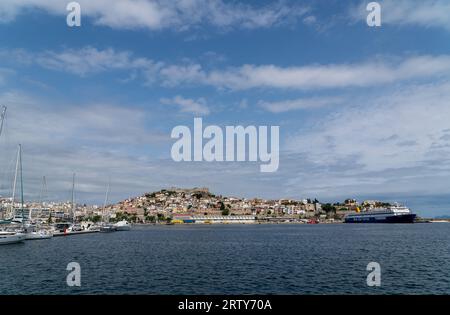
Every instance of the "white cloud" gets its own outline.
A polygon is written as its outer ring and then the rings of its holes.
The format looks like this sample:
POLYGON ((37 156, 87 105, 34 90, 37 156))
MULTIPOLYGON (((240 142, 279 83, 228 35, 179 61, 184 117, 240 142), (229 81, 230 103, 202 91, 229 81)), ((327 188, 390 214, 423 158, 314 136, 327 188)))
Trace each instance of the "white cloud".
POLYGON ((422 194, 445 193, 450 173, 450 126, 448 122, 450 115, 450 82, 439 83, 398 88, 395 92, 384 91, 382 96, 353 97, 352 103, 327 116, 308 120, 295 128, 306 131, 288 140, 288 148, 282 145, 280 171, 269 176, 259 174, 258 166, 250 163, 238 164, 216 163, 184 164, 174 163, 169 159, 170 143, 169 134, 161 136, 156 129, 148 130, 153 124, 152 115, 135 108, 101 104, 74 106, 49 102, 20 92, 0 94, 0 102, 9 105, 9 111, 6 132, 0 139, 0 194, 6 182, 11 182, 14 166, 14 145, 20 142, 24 145, 24 170, 27 198, 38 198, 41 177, 47 174, 51 199, 69 199, 71 172, 77 172, 77 199, 81 201, 97 201, 103 198, 108 177, 112 178, 112 199, 118 200, 147 191, 173 186, 208 186, 218 193, 252 197, 316 197, 342 196, 349 197, 366 193, 381 194, 385 193, 422 194), (159 160, 153 146, 162 142, 167 146, 166 159, 159 160), (3 176, 5 168, 10 170, 9 176, 3 176))
POLYGON ((87 145, 93 144, 97 146, 147 144, 169 139, 157 133, 150 133, 145 126, 146 121, 150 119, 147 113, 142 110, 119 105, 94 103, 82 106, 67 103, 63 104, 57 103, 46 104, 46 101, 32 97, 17 91, 10 91, 0 95, 0 103, 8 106, 8 133, 15 135, 9 140, 13 142, 36 146, 59 145, 72 141, 78 141, 87 145), (35 128, 38 121, 39 128, 35 128))
POLYGON ((107 104, 82 104, 75 105, 53 102, 29 95, 21 91, 10 91, 0 95, 0 104, 8 105, 8 115, 4 132, 0 138, 0 196, 9 192, 14 168, 11 167, 17 144, 22 143, 24 151, 24 173, 27 198, 36 198, 39 193, 40 178, 46 174, 49 181, 50 198, 64 200, 68 197, 71 172, 77 172, 79 180, 77 187, 80 201, 97 200, 102 198, 108 176, 111 176, 116 189, 114 195, 124 197, 142 190, 148 182, 147 176, 155 172, 151 157, 144 154, 170 140, 170 136, 148 127, 154 118, 146 112, 137 108, 107 104))
MULTIPOLYGON (((435 84, 404 87, 393 93, 386 93, 381 96, 367 96, 367 99, 359 98, 353 100, 353 105, 331 115, 317 122, 315 127, 289 139, 287 146, 290 152, 302 155, 305 159, 324 171, 328 171, 335 166, 346 165, 337 176, 342 179, 346 173, 346 168, 353 172, 353 179, 360 177, 362 183, 368 178, 361 174, 373 172, 371 179, 383 183, 383 172, 391 172, 395 174, 400 170, 410 168, 417 168, 430 173, 421 176, 441 176, 450 175, 450 141, 445 137, 448 133, 449 126, 450 108, 448 101, 450 97, 450 82, 435 84), (434 167, 434 171, 429 170, 434 167)), ((412 185, 417 188, 421 181, 414 181, 398 189, 406 189, 412 185)), ((420 174, 412 171, 402 175, 413 177, 420 174)))
POLYGON ((6 76, 4 72, 0 69, 0 86, 4 84, 5 84, 6 80, 6 76))
MULTIPOLYGON (((415 25, 425 27, 430 27, 443 28, 450 31, 450 2, 447 0, 381 0, 380 2, 382 9, 382 23, 401 25, 415 25)), ((365 22, 368 13, 366 10, 366 4, 365 1, 362 5, 352 10, 351 14, 354 20, 365 22)))
POLYGON ((158 83, 164 86, 173 87, 180 85, 198 85, 211 86, 223 89, 242 90, 256 88, 270 88, 306 90, 378 86, 412 80, 424 80, 432 78, 450 76, 450 55, 433 56, 429 55, 402 57, 379 58, 358 63, 334 64, 315 64, 300 66, 281 67, 274 65, 245 65, 236 67, 205 69, 201 64, 169 64, 142 57, 136 57, 129 51, 117 51, 111 48, 102 50, 91 47, 85 47, 78 50, 70 49, 32 53, 20 49, 12 50, 0 50, 0 55, 7 60, 13 60, 27 64, 34 63, 48 69, 63 71, 82 76, 101 72, 118 70, 132 72, 132 79, 137 77, 134 72, 138 72, 146 85, 158 83))
POLYGON ((316 24, 317 20, 317 18, 315 16, 311 15, 306 17, 303 20, 303 22, 307 25, 312 25, 316 24))
POLYGON ((201 65, 197 64, 190 64, 188 65, 169 65, 161 69, 160 74, 162 79, 165 86, 173 87, 184 83, 191 84, 204 84, 207 79, 207 74, 203 70, 201 65))
POLYGON ((151 112, 125 106, 88 104, 71 105, 55 101, 53 102, 19 91, 0 94, 0 102, 9 106, 5 132, 0 139, 0 195, 10 196, 13 178, 16 147, 18 143, 23 143, 24 187, 27 200, 38 198, 41 186, 41 178, 45 175, 47 179, 50 200, 66 200, 70 198, 71 176, 74 171, 77 175, 76 188, 76 200, 80 202, 102 202, 109 176, 111 179, 111 201, 117 201, 146 192, 168 187, 209 187, 217 193, 251 196, 275 194, 270 186, 260 181, 268 175, 261 175, 258 163, 175 163, 170 158, 170 130, 161 134, 161 126, 154 122, 162 120, 151 112))
POLYGON ((270 112, 275 113, 281 113, 298 110, 306 109, 310 109, 341 104, 344 100, 342 98, 332 97, 317 97, 315 98, 302 98, 290 100, 273 102, 261 101, 258 102, 258 105, 270 112))
POLYGON ((33 62, 47 69, 62 71, 84 76, 90 74, 98 73, 106 71, 119 70, 133 71, 134 70, 140 70, 151 73, 163 65, 156 63, 146 58, 134 58, 131 53, 127 51, 116 51, 110 48, 104 50, 100 50, 88 46, 77 50, 73 49, 68 49, 57 52, 53 51, 47 51, 39 53, 30 54, 22 50, 16 50, 9 53, 10 56, 20 56, 17 61, 29 63, 33 62))
MULTIPOLYGON (((219 0, 175 0, 171 1, 161 0, 78 0, 82 10, 82 17, 89 16, 97 24, 119 29, 141 29, 158 30, 168 28, 179 30, 183 30, 204 24, 220 28, 265 28, 295 21, 307 13, 308 9, 296 4, 287 4, 283 1, 275 2, 268 5, 255 7, 247 3, 230 2, 219 0)), ((0 5, 0 21, 9 22, 28 9, 41 9, 55 15, 67 15, 65 6, 68 2, 57 0, 1 0, 0 5)))
POLYGON ((316 65, 281 67, 273 65, 244 65, 240 67, 207 71, 197 64, 185 66, 172 65, 161 70, 162 81, 166 84, 172 86, 180 84, 200 84, 237 90, 256 88, 271 88, 298 89, 302 90, 374 86, 416 79, 425 79, 437 76, 450 76, 450 55, 440 56, 420 56, 394 60, 380 60, 368 61, 363 63, 316 65))
POLYGON ((15 74, 15 71, 11 70, 12 69, 2 68, 0 66, 0 85, 2 85, 6 84, 7 80, 7 78, 15 74))
POLYGON ((210 111, 208 107, 204 98, 200 98, 196 100, 191 99, 187 99, 180 96, 175 96, 174 98, 170 99, 165 98, 161 99, 161 103, 168 105, 175 105, 179 107, 181 112, 186 113, 191 113, 203 115, 207 115, 211 112, 210 111))

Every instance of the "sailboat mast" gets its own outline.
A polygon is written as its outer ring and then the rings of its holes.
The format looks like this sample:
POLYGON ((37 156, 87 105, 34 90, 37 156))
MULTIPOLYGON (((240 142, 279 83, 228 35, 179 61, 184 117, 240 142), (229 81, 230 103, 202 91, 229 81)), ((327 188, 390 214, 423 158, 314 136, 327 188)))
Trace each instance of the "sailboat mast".
POLYGON ((6 116, 6 112, 7 108, 6 106, 2 106, 2 110, 0 116, 0 136, 1 136, 3 128, 4 122, 6 116))
POLYGON ((75 195, 75 173, 73 174, 72 187, 72 197, 71 206, 72 218, 72 222, 76 221, 75 220, 75 211, 74 207, 75 207, 74 203, 75 195))
POLYGON ((11 209, 12 217, 14 217, 15 216, 14 209, 16 189, 18 172, 19 170, 20 149, 20 145, 19 145, 16 162, 15 173, 13 185, 12 199, 11 204, 11 209))
POLYGON ((106 207, 109 199, 110 187, 110 182, 108 181, 107 189, 105 197, 104 205, 103 206, 104 211, 106 207))
POLYGON ((108 182, 105 198, 105 200, 103 206, 103 221, 105 221, 105 217, 106 207, 108 202, 110 190, 110 180, 109 178, 108 182))
POLYGON ((20 169, 20 173, 21 191, 21 209, 22 223, 24 219, 24 197, 23 184, 23 180, 22 163, 22 147, 20 143, 19 146, 19 151, 20 169))
POLYGON ((46 176, 43 176, 43 178, 41 190, 40 194, 39 203, 42 210, 43 207, 43 200, 45 195, 46 197, 47 191, 46 176))

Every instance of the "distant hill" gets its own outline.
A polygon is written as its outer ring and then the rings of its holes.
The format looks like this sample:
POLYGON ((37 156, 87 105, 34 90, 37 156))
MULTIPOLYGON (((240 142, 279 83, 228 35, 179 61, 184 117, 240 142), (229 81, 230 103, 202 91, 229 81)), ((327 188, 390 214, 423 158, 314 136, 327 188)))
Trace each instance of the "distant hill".
POLYGON ((449 220, 450 219, 450 215, 444 215, 442 216, 438 216, 434 218, 436 219, 445 220, 449 220))

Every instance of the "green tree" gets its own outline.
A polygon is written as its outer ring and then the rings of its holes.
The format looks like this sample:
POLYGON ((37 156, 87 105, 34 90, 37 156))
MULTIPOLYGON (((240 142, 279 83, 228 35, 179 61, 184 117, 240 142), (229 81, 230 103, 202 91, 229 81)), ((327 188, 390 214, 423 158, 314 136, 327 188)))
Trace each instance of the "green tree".
POLYGON ((96 215, 92 217, 92 222, 95 223, 99 222, 103 219, 102 218, 100 215, 96 215))
POLYGON ((331 212, 336 212, 336 207, 328 203, 323 205, 322 206, 322 210, 326 212, 327 214, 331 212))
POLYGON ((166 220, 166 218, 163 214, 159 213, 158 212, 157 217, 159 222, 162 222, 166 220))

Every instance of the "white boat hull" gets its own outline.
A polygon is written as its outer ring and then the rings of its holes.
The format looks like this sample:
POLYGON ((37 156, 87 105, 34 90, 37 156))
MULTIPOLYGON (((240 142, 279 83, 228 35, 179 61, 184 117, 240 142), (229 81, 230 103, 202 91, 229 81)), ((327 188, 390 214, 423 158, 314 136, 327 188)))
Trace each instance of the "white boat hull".
POLYGON ((127 226, 116 226, 116 231, 129 231, 131 228, 129 225, 127 226))
POLYGON ((4 245, 11 244, 19 243, 24 241, 26 236, 25 235, 25 234, 18 233, 16 234, 0 234, 0 245, 4 245))
POLYGON ((100 232, 103 233, 109 233, 117 231, 115 226, 111 225, 108 225, 100 227, 100 232))
POLYGON ((36 232, 30 232, 32 233, 27 233, 25 237, 26 240, 36 240, 49 239, 53 237, 53 234, 48 233, 36 232))
POLYGON ((131 225, 126 221, 124 220, 119 222, 113 225, 115 226, 116 231, 129 231, 131 229, 131 225))

